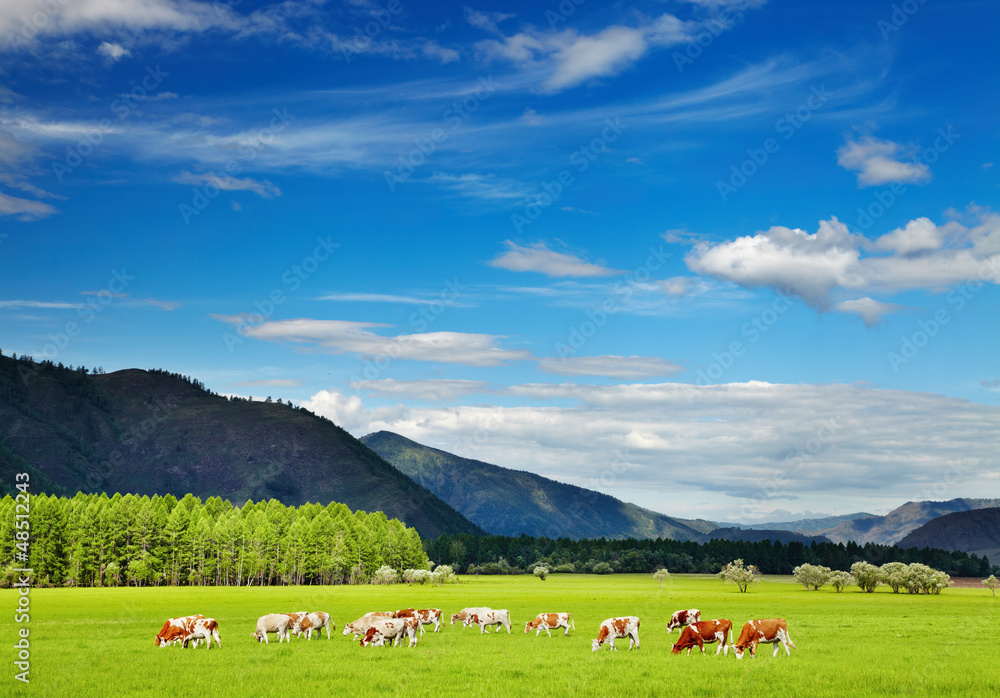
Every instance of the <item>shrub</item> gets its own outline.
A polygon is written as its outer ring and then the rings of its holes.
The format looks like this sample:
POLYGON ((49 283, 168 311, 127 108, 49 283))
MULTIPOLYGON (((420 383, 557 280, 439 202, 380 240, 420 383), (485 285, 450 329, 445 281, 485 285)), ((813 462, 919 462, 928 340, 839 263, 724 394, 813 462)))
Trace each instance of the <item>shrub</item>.
POLYGON ((908 588, 909 568, 905 563, 899 562, 889 562, 884 564, 879 568, 878 581, 892 588, 893 593, 898 593, 900 588, 907 586, 908 588))
POLYGON ((803 584, 806 589, 818 590, 829 581, 832 571, 829 567, 819 566, 806 563, 793 568, 793 575, 798 582, 803 584))
POLYGON ((457 578, 451 566, 447 565, 439 565, 434 571, 431 576, 433 582, 439 586, 441 586, 446 583, 457 583, 457 578))
POLYGON ((659 582, 660 589, 663 587, 663 583, 670 575, 669 571, 665 568, 660 568, 653 573, 654 579, 659 582))
POLYGON ((373 584, 396 584, 399 580, 399 573, 391 567, 387 565, 383 565, 373 574, 372 581, 373 584))
POLYGON ((756 566, 752 565, 744 566, 743 559, 737 559, 732 562, 725 565, 718 574, 724 581, 735 583, 741 593, 745 593, 750 585, 759 585, 761 577, 761 572, 756 566))
POLYGON ((880 572, 878 567, 865 561, 861 561, 853 564, 850 571, 858 586, 866 593, 873 593, 880 582, 879 576, 880 572))
POLYGON ((565 563, 555 566, 551 571, 554 573, 575 573, 576 571, 575 565, 572 563, 565 563))
POLYGON ((549 569, 544 566, 538 566, 533 569, 533 574, 538 577, 541 581, 545 581, 545 580, 549 573, 549 569))
POLYGON ((843 571, 835 571, 830 574, 829 582, 836 588, 837 593, 841 593, 843 589, 850 585, 857 584, 854 578, 850 573, 843 571))
POLYGON ((595 574, 609 574, 613 571, 611 567, 608 563, 604 562, 599 562, 594 564, 591 571, 595 574))
POLYGON ((410 585, 417 584, 427 584, 431 579, 431 572, 424 569, 408 569, 403 572, 403 580, 410 585))

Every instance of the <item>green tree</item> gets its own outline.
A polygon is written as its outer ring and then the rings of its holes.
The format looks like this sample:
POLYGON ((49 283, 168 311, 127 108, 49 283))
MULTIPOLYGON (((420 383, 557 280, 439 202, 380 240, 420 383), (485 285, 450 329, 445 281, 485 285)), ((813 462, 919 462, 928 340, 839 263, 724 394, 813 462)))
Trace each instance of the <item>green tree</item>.
POLYGON ((663 588, 663 584, 666 579, 670 577, 669 571, 665 568, 660 568, 653 573, 654 579, 658 582, 661 589, 663 588))
POLYGON ((719 573, 720 578, 727 582, 735 584, 741 593, 746 593, 750 585, 756 586, 760 583, 761 573, 759 569, 753 565, 744 565, 743 559, 737 559, 732 562, 725 565, 719 573))

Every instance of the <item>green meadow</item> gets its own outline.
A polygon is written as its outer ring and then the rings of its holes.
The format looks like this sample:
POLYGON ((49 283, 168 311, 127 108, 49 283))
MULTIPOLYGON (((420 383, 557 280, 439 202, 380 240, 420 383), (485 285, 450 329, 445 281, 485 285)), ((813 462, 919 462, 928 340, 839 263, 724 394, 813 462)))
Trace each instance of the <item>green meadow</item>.
POLYGON ((619 695, 846 696, 869 695, 996 695, 1000 690, 1000 602, 985 589, 948 589, 938 596, 912 596, 883 589, 865 595, 853 587, 839 595, 829 588, 809 592, 786 577, 770 577, 744 595, 714 577, 674 575, 660 588, 650 575, 551 575, 545 582, 533 577, 461 577, 461 584, 443 587, 375 586, 229 588, 210 587, 33 589, 30 594, 30 686, 14 681, 16 591, 0 590, 3 607, 2 643, 4 695, 197 695, 360 694, 619 695), (416 647, 363 648, 340 634, 344 624, 368 611, 436 607, 448 615, 472 604, 509 609, 513 621, 512 634, 488 634, 443 623, 441 633, 428 632, 416 647), (673 656, 669 650, 679 634, 666 635, 665 625, 674 609, 698 607, 705 618, 732 619, 736 635, 746 619, 784 617, 797 650, 771 658, 772 646, 762 645, 756 659, 715 656, 715 645, 706 646, 707 655, 673 656), (257 617, 268 612, 330 611, 337 627, 333 637, 262 645, 250 638, 257 617), (195 613, 216 618, 221 626, 222 649, 155 648, 152 640, 166 618, 195 613), (615 615, 639 615, 641 650, 629 652, 627 639, 618 641, 619 652, 590 652, 600 621, 615 615), (524 635, 524 624, 539 612, 573 612, 576 626, 569 637, 524 635))

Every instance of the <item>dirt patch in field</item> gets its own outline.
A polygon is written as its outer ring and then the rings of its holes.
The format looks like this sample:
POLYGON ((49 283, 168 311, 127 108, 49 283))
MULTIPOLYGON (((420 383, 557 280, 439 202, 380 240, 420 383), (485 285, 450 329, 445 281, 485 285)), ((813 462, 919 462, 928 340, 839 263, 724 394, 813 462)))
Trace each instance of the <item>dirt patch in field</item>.
POLYGON ((983 578, 977 577, 952 577, 951 579, 953 587, 960 588, 976 588, 986 590, 988 590, 986 586, 981 583, 983 578))

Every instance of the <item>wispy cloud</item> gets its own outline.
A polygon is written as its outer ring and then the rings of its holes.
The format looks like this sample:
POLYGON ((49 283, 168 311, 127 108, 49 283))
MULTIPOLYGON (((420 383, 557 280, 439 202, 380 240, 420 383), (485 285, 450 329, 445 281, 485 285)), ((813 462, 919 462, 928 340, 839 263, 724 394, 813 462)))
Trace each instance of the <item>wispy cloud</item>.
POLYGON ((187 184, 199 186, 209 184, 223 191, 250 191, 264 198, 272 198, 281 195, 281 189, 267 180, 258 181, 248 177, 242 179, 228 175, 221 177, 213 173, 194 174, 186 170, 174 177, 173 181, 180 184, 187 184))
POLYGON ((894 142, 868 136, 857 140, 850 140, 837 151, 838 163, 844 168, 858 172, 857 178, 859 186, 877 186, 891 182, 910 183, 926 183, 932 178, 928 164, 912 161, 903 161, 904 157, 913 156, 913 152, 894 142))
POLYGON ((490 266, 520 272, 537 272, 553 278, 574 277, 597 277, 621 275, 626 272, 585 261, 578 256, 550 249, 545 242, 538 242, 528 246, 522 246, 512 241, 508 240, 504 243, 506 250, 489 262, 490 266))
POLYGON ((657 357, 603 355, 557 358, 542 358, 538 364, 539 368, 547 373, 559 375, 607 377, 625 380, 640 380, 650 378, 660 378, 673 376, 684 371, 684 367, 657 357))

